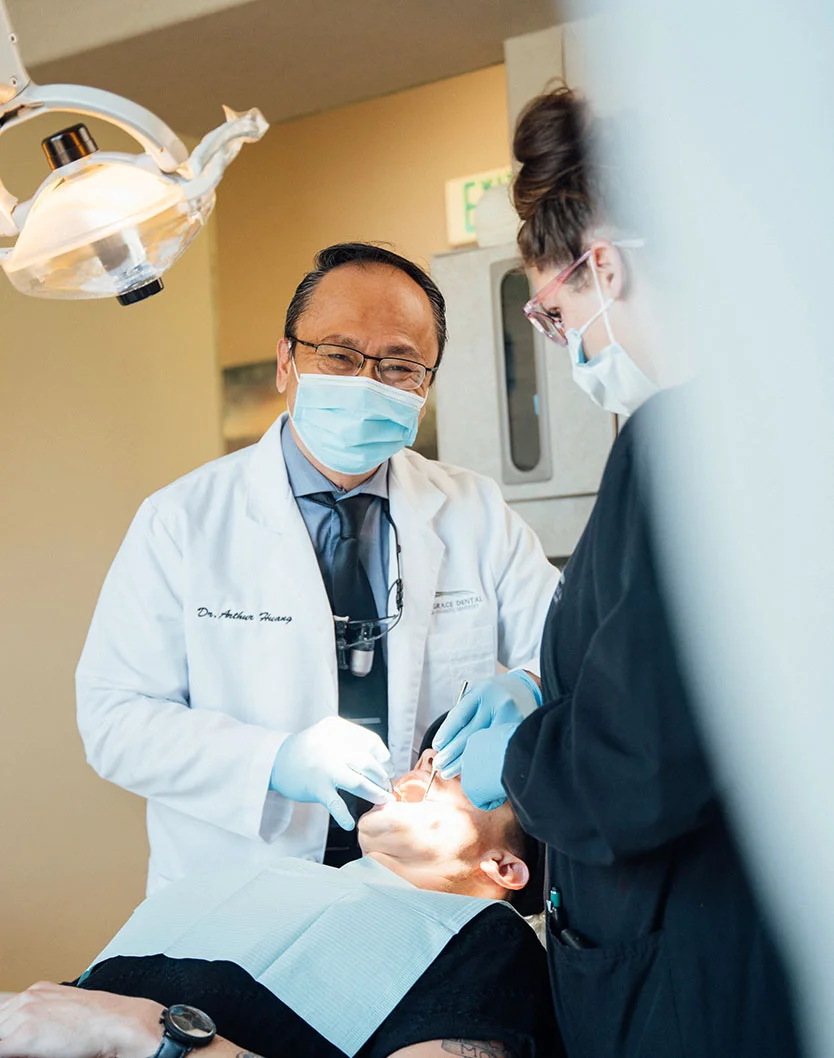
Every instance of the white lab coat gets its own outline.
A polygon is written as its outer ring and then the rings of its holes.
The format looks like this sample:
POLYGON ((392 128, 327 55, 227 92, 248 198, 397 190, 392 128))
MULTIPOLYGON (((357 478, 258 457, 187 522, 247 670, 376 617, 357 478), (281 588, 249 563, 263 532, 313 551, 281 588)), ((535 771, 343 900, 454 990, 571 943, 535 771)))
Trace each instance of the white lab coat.
MULTIPOLYGON (((286 736, 338 712, 338 686, 332 615, 314 550, 288 481, 280 440, 283 415, 256 445, 209 463, 151 496, 141 506, 105 580, 77 672, 78 722, 89 762, 101 776, 146 798, 150 850, 148 890, 192 871, 207 871, 230 863, 268 865, 288 854, 321 860, 326 839, 328 813, 320 805, 292 803, 267 787, 276 753, 286 736)), ((558 576, 529 527, 505 505, 496 484, 487 478, 404 451, 390 461, 389 502, 402 547, 403 618, 388 636, 389 745, 397 775, 409 769, 427 725, 453 704, 463 679, 475 680, 495 673, 496 663, 538 669, 539 640, 558 576)), ((397 577, 392 539, 390 583, 397 577)))

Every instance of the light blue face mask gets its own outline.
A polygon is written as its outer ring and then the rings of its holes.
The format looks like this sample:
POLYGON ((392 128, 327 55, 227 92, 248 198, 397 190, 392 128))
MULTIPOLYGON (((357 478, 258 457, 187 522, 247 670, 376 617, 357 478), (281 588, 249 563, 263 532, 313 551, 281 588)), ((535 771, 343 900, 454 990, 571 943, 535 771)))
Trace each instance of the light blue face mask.
POLYGON ((364 377, 340 377, 329 375, 305 373, 299 375, 294 407, 290 417, 305 447, 321 464, 337 473, 355 475, 368 473, 415 440, 419 423, 419 415, 426 398, 364 377))

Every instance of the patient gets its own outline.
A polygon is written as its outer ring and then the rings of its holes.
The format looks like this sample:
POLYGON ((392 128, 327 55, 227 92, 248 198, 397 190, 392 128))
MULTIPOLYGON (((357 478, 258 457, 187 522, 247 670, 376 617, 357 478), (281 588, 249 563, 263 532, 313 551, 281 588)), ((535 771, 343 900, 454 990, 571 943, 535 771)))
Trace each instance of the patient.
MULTIPOLYGON (((468 922, 450 940, 356 1053, 361 1058, 445 1058, 448 1054, 498 1058, 556 1057, 563 1053, 552 1017, 544 953, 532 929, 504 901, 521 901, 522 911, 541 903, 541 878, 531 882, 530 849, 508 803, 489 814, 475 809, 463 794, 458 778, 446 781, 437 776, 425 801, 433 750, 424 751, 415 769, 395 782, 396 802, 377 807, 359 819, 359 835, 366 869, 390 881, 385 894, 407 893, 412 899, 424 900, 413 888, 495 900, 468 922), (405 887, 366 862, 370 860, 412 884, 405 887)), ((207 1058, 232 1058, 250 1052, 266 1056, 292 1055, 329 1058, 346 1053, 315 1030, 276 995, 233 961, 168 957, 155 950, 141 956, 119 955, 97 963, 78 988, 41 983, 0 1005, 0 1058, 152 1058, 161 1043, 160 1015, 164 1007, 181 1002, 204 1010, 217 1025, 217 1038, 203 1052, 207 1058)), ((364 937, 331 932, 325 938, 334 959, 361 946, 364 937)), ((333 981, 305 968, 304 985, 312 994, 331 995, 333 981)), ((390 971, 383 963, 367 986, 366 1008, 390 971)), ((314 871, 332 881, 334 869, 301 861, 299 868, 309 878, 314 871)), ((141 904, 134 917, 142 915, 162 891, 141 904)), ((346 881, 351 864, 340 870, 336 884, 346 881)), ((420 914, 404 901, 401 915, 420 914)))

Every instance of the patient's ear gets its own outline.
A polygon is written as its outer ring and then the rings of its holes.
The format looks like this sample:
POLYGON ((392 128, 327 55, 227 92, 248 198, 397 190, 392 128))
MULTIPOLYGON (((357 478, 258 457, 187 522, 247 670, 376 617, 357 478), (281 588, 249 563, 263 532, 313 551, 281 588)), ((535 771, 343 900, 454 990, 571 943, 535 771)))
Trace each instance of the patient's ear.
POLYGON ((494 850, 481 860, 480 867, 483 872, 493 883, 506 890, 517 891, 523 889, 527 884, 530 878, 530 872, 526 863, 508 850, 494 850))

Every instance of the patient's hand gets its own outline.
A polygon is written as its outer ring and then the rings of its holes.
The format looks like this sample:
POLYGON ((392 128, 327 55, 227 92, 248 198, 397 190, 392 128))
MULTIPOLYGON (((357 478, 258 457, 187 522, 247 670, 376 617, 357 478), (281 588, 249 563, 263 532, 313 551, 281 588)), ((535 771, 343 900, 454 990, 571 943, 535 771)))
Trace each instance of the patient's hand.
POLYGON ((47 982, 39 982, 20 994, 0 1003, 0 1058, 142 1058, 155 1054, 162 1037, 160 1018, 163 1007, 151 1001, 74 988, 47 982))

